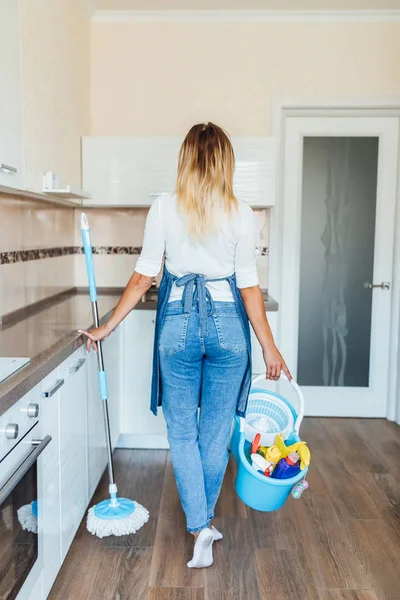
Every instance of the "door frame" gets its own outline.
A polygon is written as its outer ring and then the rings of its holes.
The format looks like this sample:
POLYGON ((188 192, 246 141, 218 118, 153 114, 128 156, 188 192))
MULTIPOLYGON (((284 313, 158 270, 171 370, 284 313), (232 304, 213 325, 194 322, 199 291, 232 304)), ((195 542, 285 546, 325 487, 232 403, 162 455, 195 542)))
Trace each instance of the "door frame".
MULTIPOLYGON (((400 96, 393 97, 345 98, 337 98, 278 97, 273 100, 271 132, 277 141, 277 167, 276 202, 270 213, 270 226, 269 289, 279 301, 281 297, 283 276, 282 269, 282 251, 284 203, 284 168, 286 120, 289 117, 333 117, 337 116, 348 117, 398 117, 400 122, 400 96)), ((388 387, 386 419, 400 423, 400 152, 399 150, 397 187, 396 192, 395 227, 393 258, 391 326, 391 334, 389 344, 388 387)), ((278 310, 276 341, 279 347, 282 315, 278 310)))

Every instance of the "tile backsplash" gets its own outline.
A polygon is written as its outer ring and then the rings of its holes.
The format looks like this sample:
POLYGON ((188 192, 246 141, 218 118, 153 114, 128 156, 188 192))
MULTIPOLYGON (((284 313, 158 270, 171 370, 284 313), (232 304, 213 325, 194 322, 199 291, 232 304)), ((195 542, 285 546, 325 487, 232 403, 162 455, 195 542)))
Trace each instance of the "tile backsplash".
MULTIPOLYGON (((82 210, 42 203, 0 193, 0 315, 4 315, 76 286, 87 286, 85 263, 81 250, 80 217, 82 210)), ((121 287, 125 286, 135 267, 142 243, 144 227, 148 209, 133 208, 121 209, 97 209, 87 208, 86 212, 90 223, 96 271, 97 286, 112 287, 121 287)), ((267 287, 268 275, 268 248, 269 210, 255 210, 257 229, 257 246, 264 251, 257 261, 261 287, 267 287)))
POLYGON ((0 316, 44 299, 74 286, 74 255, 56 255, 49 258, 41 258, 49 254, 48 249, 58 249, 72 246, 74 238, 74 214, 72 209, 33 201, 0 193, 0 254, 2 258, 0 268, 0 316), (36 260, 32 260, 32 256, 40 256, 36 260), (37 252, 43 249, 47 252, 37 252))

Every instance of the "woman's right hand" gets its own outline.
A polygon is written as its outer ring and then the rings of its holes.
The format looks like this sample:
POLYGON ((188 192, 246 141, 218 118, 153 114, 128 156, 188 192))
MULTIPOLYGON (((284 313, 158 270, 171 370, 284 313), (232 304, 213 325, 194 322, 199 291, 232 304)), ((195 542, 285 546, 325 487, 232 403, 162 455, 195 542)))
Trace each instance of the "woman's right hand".
POLYGON ((111 332, 107 326, 107 323, 97 328, 95 328, 90 331, 78 330, 78 332, 84 335, 88 338, 86 342, 86 346, 87 352, 90 352, 91 346, 97 352, 98 348, 97 347, 97 342, 103 340, 108 337, 111 332))

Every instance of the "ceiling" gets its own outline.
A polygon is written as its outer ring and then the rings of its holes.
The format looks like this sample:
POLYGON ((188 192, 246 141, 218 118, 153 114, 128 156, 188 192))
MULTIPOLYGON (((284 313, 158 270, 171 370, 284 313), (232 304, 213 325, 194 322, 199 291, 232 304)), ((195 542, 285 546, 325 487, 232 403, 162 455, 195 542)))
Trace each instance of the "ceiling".
POLYGON ((400 0, 303 0, 299 3, 299 0, 90 0, 93 10, 121 10, 125 11, 136 10, 152 10, 156 11, 165 10, 277 10, 281 11, 286 10, 292 11, 307 10, 387 10, 400 9, 400 0))

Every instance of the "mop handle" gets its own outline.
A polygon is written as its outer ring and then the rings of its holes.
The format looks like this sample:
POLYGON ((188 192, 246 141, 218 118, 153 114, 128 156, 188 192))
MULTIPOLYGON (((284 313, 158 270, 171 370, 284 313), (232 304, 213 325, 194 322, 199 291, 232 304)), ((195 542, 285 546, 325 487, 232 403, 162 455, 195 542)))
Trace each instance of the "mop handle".
MULTIPOLYGON (((97 302, 97 294, 92 250, 91 237, 90 230, 87 218, 85 213, 81 213, 81 228, 83 244, 86 262, 86 267, 88 279, 89 287, 90 298, 91 302, 97 302)), ((95 324, 96 328, 99 325, 95 324)))
MULTIPOLYGON (((109 479, 110 485, 114 485, 114 472, 112 456, 112 448, 108 409, 108 388, 103 356, 102 345, 102 341, 97 341, 98 350, 97 354, 98 370, 98 377, 100 397, 103 405, 108 463, 109 479)), ((90 230, 86 215, 82 212, 81 219, 81 226, 82 238, 86 262, 86 267, 88 279, 90 298, 92 305, 93 318, 95 327, 99 327, 99 318, 97 302, 97 294, 90 230)))

